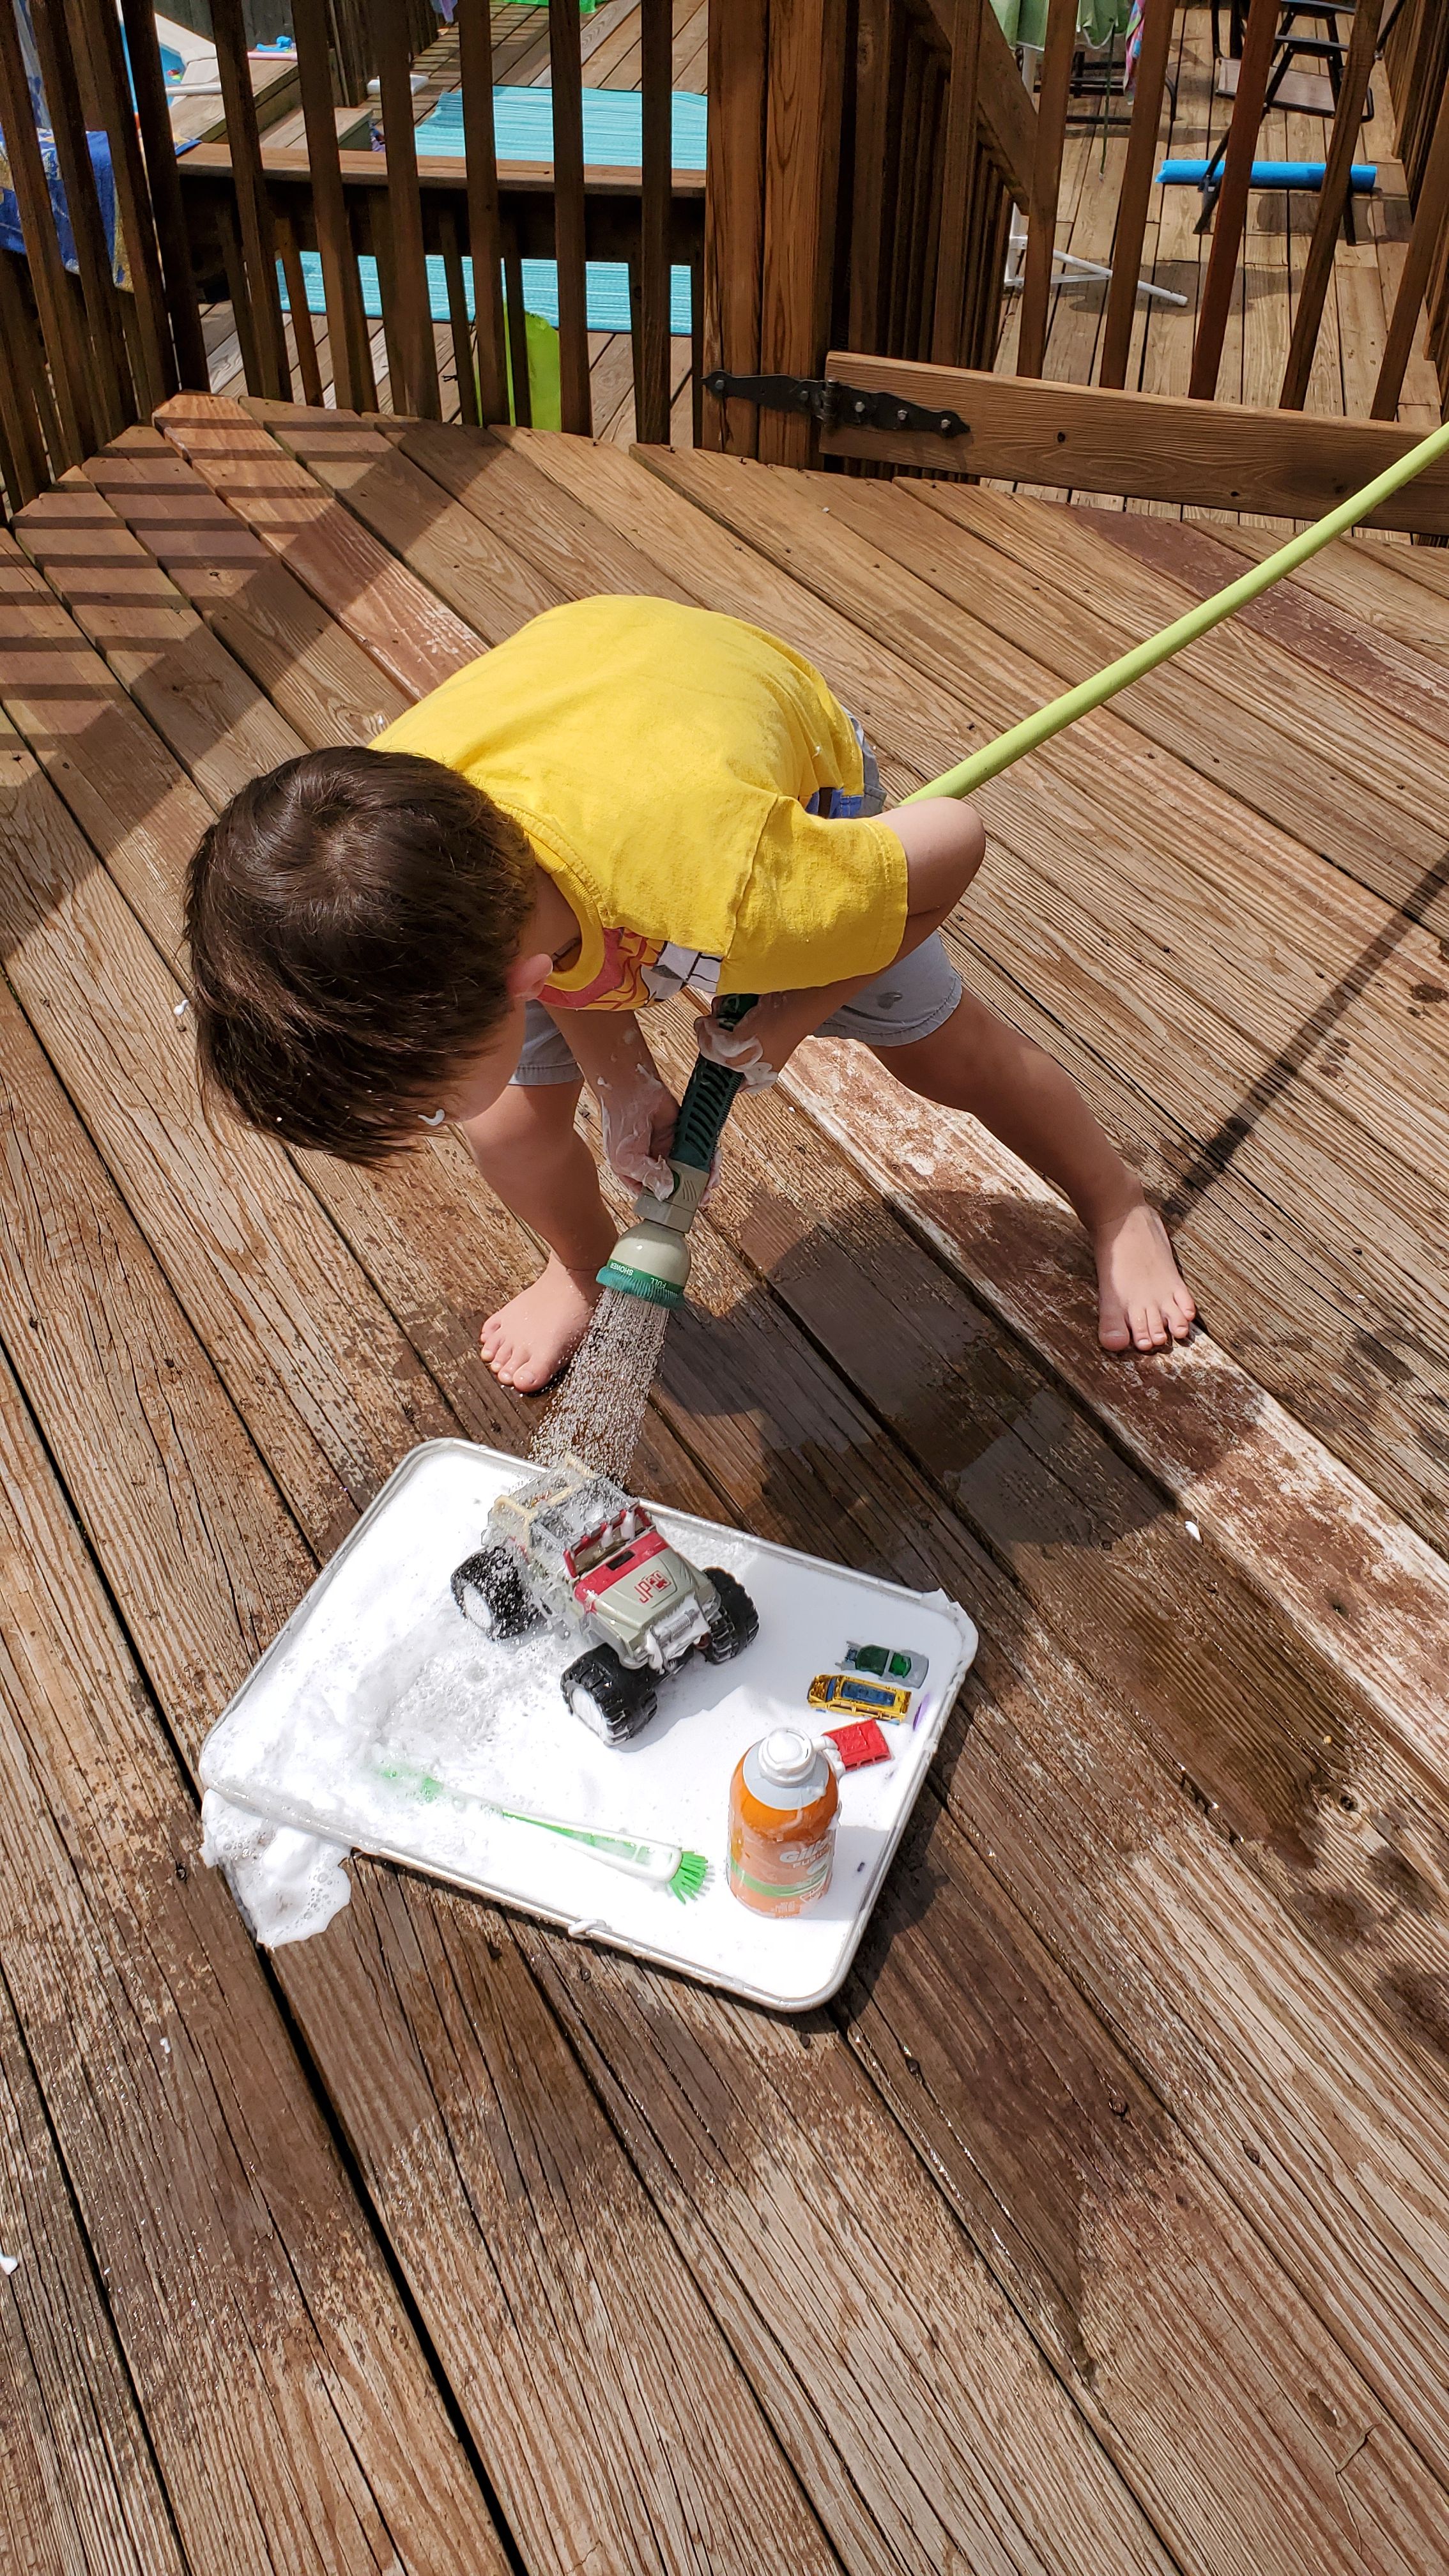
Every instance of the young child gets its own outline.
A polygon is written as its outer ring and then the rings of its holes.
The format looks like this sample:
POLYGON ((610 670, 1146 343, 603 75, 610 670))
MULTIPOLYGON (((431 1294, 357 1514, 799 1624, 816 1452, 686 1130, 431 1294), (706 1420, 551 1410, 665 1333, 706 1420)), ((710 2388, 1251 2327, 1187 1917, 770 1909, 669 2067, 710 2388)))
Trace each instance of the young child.
POLYGON ((461 1127, 486 1182, 550 1250, 542 1275, 483 1325, 482 1352, 502 1382, 528 1392, 544 1387, 582 1335, 616 1234, 574 1117, 582 1079, 598 1094, 607 1158, 628 1181, 663 1184, 676 1104, 659 1077, 635 1013, 670 992, 761 997, 733 1034, 707 1013, 698 1023, 701 1049, 767 1083, 811 1031, 858 1039, 917 1095, 970 1112, 1068 1196, 1095 1244, 1102 1344, 1147 1352, 1187 1339, 1194 1311, 1161 1222, 1070 1081, 1050 1058, 964 990, 937 934, 982 863, 985 834, 970 806, 940 798, 883 812, 874 758, 819 674, 786 645, 734 619, 659 600, 608 596, 554 609, 442 685, 365 749, 314 751, 247 785, 202 839, 190 875, 188 922, 201 1074, 206 1094, 263 1131, 361 1163, 378 1162, 448 1119, 461 1127))

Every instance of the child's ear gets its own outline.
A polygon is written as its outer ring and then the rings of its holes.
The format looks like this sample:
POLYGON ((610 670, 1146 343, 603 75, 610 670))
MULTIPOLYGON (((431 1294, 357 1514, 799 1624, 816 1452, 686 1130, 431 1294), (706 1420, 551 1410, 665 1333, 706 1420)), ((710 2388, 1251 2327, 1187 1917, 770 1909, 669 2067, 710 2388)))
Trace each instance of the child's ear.
POLYGON ((532 1000, 538 997, 553 971, 554 961, 548 952, 543 951, 517 958, 507 971, 506 986, 510 997, 515 1000, 532 1000))

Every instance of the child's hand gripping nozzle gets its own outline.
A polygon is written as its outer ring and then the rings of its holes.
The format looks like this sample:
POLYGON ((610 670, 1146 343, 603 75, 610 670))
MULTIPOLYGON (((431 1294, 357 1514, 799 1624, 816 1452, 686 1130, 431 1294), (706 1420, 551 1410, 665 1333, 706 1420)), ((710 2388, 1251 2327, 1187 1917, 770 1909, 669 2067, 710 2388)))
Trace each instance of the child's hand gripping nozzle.
MULTIPOLYGON (((741 1073, 699 1057, 683 1096, 669 1161, 676 1180, 667 1199, 643 1190, 635 1205, 634 1220, 597 1276, 601 1285, 671 1308, 682 1305, 692 1263, 686 1238, 707 1188, 714 1157, 728 1113, 744 1079, 741 1073)), ((715 1017, 727 1027, 733 1027, 756 1004, 754 995, 731 995, 717 1005, 715 1017)))

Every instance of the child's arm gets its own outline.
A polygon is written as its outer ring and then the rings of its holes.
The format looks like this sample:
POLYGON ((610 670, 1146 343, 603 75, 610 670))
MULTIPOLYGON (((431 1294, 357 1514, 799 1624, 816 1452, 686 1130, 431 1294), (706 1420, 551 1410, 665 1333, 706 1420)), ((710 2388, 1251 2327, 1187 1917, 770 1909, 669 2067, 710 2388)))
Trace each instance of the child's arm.
MULTIPOLYGON (((894 962, 914 952, 941 927, 974 877, 985 853, 985 831, 975 807, 952 798, 934 798, 889 811, 880 818, 901 842, 907 861, 907 917, 894 962)), ((743 1072, 748 1083, 762 1084, 774 1077, 803 1038, 889 969, 885 966, 827 985, 765 995, 730 1033, 706 1016, 699 1022, 700 1051, 743 1072)))
POLYGON ((605 1156, 622 1178, 667 1196, 674 1183, 666 1160, 677 1117, 677 1103, 661 1079, 635 1014, 626 1011, 583 1008, 552 1013, 599 1104, 605 1156))

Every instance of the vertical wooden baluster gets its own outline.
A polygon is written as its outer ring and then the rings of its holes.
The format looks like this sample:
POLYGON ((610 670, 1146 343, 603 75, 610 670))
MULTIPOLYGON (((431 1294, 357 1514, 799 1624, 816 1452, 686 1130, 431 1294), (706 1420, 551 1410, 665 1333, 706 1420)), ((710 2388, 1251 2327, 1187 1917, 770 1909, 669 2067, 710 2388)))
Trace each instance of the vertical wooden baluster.
MULTIPOLYGON (((704 365, 706 374, 719 370, 748 375, 760 372, 760 309, 764 229, 768 0, 732 0, 711 9, 708 28, 706 221, 704 263, 704 365)), ((757 452, 758 411, 743 400, 722 404, 711 395, 703 405, 702 444, 746 456, 757 452)))
POLYGON ((31 23, 75 248, 88 329, 90 369, 95 392, 97 426, 104 438, 113 437, 138 416, 104 226, 75 71, 74 52, 59 0, 31 0, 31 23))
POLYGON ((1101 386, 1121 389, 1125 383, 1168 63, 1175 18, 1174 0, 1146 0, 1129 136, 1116 219, 1099 376, 1101 386))
POLYGON ((358 271, 359 342, 357 352, 357 364, 361 377, 359 409, 376 414, 380 409, 380 400, 374 366, 373 345, 374 327, 367 318, 360 269, 360 259, 365 250, 371 218, 369 207, 375 192, 370 186, 358 191, 364 212, 359 220, 344 190, 344 210, 348 219, 348 239, 358 271))
POLYGON ((324 393, 301 256, 291 216, 279 211, 274 219, 276 237, 286 283, 304 403, 319 408, 324 404, 324 393))
POLYGON ((247 52, 241 0, 212 0, 212 23, 224 108, 244 266, 254 360, 247 372, 248 391, 265 398, 290 400, 291 387, 277 278, 274 227, 262 164, 260 137, 247 52))
POLYGON ((406 376, 407 360, 398 332, 398 308, 399 300, 390 202, 374 189, 369 210, 374 255, 378 277, 383 336, 388 369, 387 408, 396 414, 407 412, 406 376))
POLYGON ((1419 325, 1420 309, 1437 257, 1441 252, 1449 209, 1449 86, 1446 82, 1428 149, 1407 252, 1390 320, 1371 409, 1373 419, 1395 419, 1403 382, 1419 325))
POLYGON ((156 33, 153 0, 120 0, 149 192, 159 249, 169 323, 180 385, 190 391, 209 387, 209 372, 170 116, 156 33))
MULTIPOLYGON (((828 345, 833 302, 835 237, 842 115, 846 12, 843 0, 770 0, 764 252, 761 289, 761 372, 818 377, 828 345)), ((765 461, 807 466, 818 454, 818 431, 805 414, 760 412, 758 454, 765 461)))
POLYGON ((468 229, 472 260, 478 405, 483 422, 508 420, 507 366, 502 281, 502 238, 494 126, 491 18, 491 0, 459 0, 457 15, 467 177, 468 229))
POLYGON ((388 175, 388 233, 396 310, 383 314, 393 372, 392 409, 438 420, 441 408, 425 252, 412 106, 411 61, 406 27, 397 0, 370 0, 369 17, 377 60, 388 175))
POLYGON ((99 443, 83 332, 63 267, 13 9, 7 0, 0 7, 0 130, 4 134, 44 345, 55 395, 61 444, 52 462, 57 472, 79 463, 99 443))
POLYGON ((590 436, 592 425, 586 290, 586 207, 584 178, 580 28, 577 0, 549 0, 553 124, 554 222, 560 346, 561 423, 563 430, 590 436))
POLYGON ((669 443, 671 285, 673 0, 641 0, 641 58, 642 124, 639 266, 638 270, 639 324, 636 343, 635 409, 637 438, 646 445, 669 443))
POLYGON ((1246 217, 1252 169, 1265 102, 1281 0, 1250 0, 1237 86, 1192 357, 1188 394, 1205 400, 1214 398, 1246 217))
POLYGON ((1374 63, 1383 0, 1356 0, 1314 227, 1303 272, 1280 398, 1280 408, 1301 409, 1305 400, 1344 207, 1348 199, 1354 157, 1374 63))
POLYGON ((968 277, 968 257, 975 245, 973 194, 976 175, 979 92, 979 61, 983 0, 955 0, 949 70, 949 93, 942 171, 940 230, 930 354, 935 363, 955 365, 961 362, 968 277))
POLYGON ((444 205, 439 214, 440 241, 446 282, 452 345, 458 388, 460 417, 466 425, 479 426, 479 405, 462 254, 456 217, 450 205, 444 205))
POLYGON ((891 80, 893 60, 900 50, 901 22, 895 0, 858 0, 856 43, 856 95, 850 243, 850 274, 847 334, 849 348, 875 354, 880 346, 887 193, 899 146, 899 132, 891 123, 891 80))
POLYGON ((702 444, 704 389, 704 252, 702 242, 697 242, 690 252, 691 381, 691 432, 693 444, 697 447, 702 444))
POLYGON ((120 22, 114 0, 70 0, 75 17, 86 40, 94 72, 103 126, 109 143, 119 223, 131 281, 136 349, 132 370, 143 409, 148 412, 177 389, 179 380, 172 346, 147 177, 128 82, 120 22))
POLYGON ((0 250, 0 339, 7 361, 0 369, 0 429, 4 437, 6 501, 12 514, 44 489, 51 476, 33 397, 43 375, 44 359, 25 301, 20 270, 8 251, 0 250))
POLYGON ((313 216, 320 260, 336 403, 345 410, 366 408, 371 375, 363 300, 341 177, 329 42, 327 0, 293 0, 293 26, 312 192, 313 216))
POLYGON ((1045 49, 1042 57, 1016 368, 1018 376, 1040 378, 1043 370, 1052 283, 1056 220, 1071 69, 1076 40, 1076 0, 1050 0, 1045 49))
POLYGON ((885 353, 898 356, 907 354, 904 325, 909 279, 912 220, 918 166, 917 141, 921 128, 923 102, 927 89, 928 50, 914 26, 907 40, 901 95, 901 133, 909 141, 899 154, 895 170, 894 202, 890 230, 890 258, 883 329, 885 353))
POLYGON ((261 371, 254 325, 255 321, 233 201, 224 188, 216 197, 214 210, 245 383, 252 389, 259 383, 261 371))
POLYGON ((526 318, 521 258, 516 227, 510 218, 503 223, 503 265, 505 282, 508 359, 512 386, 512 417, 517 425, 530 426, 532 421, 526 318))

